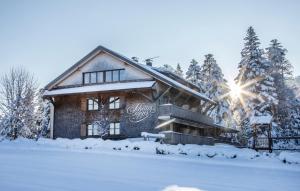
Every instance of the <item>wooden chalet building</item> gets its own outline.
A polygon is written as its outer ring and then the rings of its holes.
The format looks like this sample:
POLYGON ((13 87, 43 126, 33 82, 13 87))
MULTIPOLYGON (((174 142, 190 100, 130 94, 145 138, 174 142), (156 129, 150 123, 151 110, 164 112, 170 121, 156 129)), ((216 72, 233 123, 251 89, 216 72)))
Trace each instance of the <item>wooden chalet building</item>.
POLYGON ((102 46, 99 46, 51 82, 45 87, 44 98, 51 101, 51 116, 50 125, 51 137, 76 138, 99 137, 114 139, 141 137, 141 132, 158 133, 164 133, 166 136, 165 141, 171 144, 184 143, 209 144, 213 144, 216 137, 223 132, 232 132, 232 130, 214 124, 214 121, 206 114, 216 106, 215 102, 199 92, 199 88, 174 74, 154 67, 150 64, 141 64, 136 62, 102 46))

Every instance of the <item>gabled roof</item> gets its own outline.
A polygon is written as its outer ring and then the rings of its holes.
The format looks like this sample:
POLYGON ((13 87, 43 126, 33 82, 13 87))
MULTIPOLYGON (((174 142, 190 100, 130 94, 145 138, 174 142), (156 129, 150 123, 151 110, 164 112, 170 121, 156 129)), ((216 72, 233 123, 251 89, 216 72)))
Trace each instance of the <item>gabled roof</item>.
POLYGON ((76 70, 83 65, 90 59, 94 56, 101 52, 105 52, 133 66, 134 67, 143 71, 154 77, 156 79, 170 86, 175 88, 186 92, 195 96, 199 98, 207 101, 211 103, 216 104, 215 102, 203 94, 199 92, 194 90, 183 84, 153 69, 152 67, 138 63, 120 54, 113 51, 102 46, 99 46, 96 48, 87 55, 72 66, 48 84, 45 87, 46 90, 50 90, 53 86, 61 81, 67 77, 76 70))

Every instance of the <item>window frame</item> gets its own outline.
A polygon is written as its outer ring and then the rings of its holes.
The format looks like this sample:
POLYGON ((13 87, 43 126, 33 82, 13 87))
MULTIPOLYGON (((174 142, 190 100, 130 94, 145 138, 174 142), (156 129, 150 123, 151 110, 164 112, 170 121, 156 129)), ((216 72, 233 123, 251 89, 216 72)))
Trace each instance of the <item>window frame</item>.
POLYGON ((97 98, 87 98, 87 111, 99 111, 100 106, 99 103, 99 99, 97 98), (91 104, 88 102, 92 101, 94 103, 91 104), (90 109, 90 107, 88 106, 92 105, 92 109, 90 109), (98 108, 95 108, 95 104, 96 106, 98 108))
POLYGON ((83 72, 82 75, 82 84, 85 85, 97 84, 110 83, 125 81, 125 68, 121 69, 105 70, 104 70, 89 72, 83 72), (107 81, 106 78, 108 72, 112 73, 111 74, 111 78, 110 81, 107 81), (96 82, 93 82, 92 84, 92 75, 96 75, 96 82), (100 81, 98 73, 102 73, 102 81, 100 81), (118 79, 114 80, 114 73, 116 73, 117 71, 117 78, 118 79), (122 78, 121 76, 122 73, 122 78), (87 79, 88 77, 88 81, 87 79))
POLYGON ((121 133, 121 129, 120 122, 110 122, 109 127, 109 135, 112 136, 119 136, 121 133), (118 123, 118 127, 116 126, 118 123), (113 124, 113 129, 112 127, 113 124), (114 133, 111 133, 112 132, 114 133))
POLYGON ((97 72, 91 72, 90 74, 89 72, 90 79, 90 83, 88 84, 96 84, 97 82, 97 72), (94 76, 94 80, 96 81, 92 82, 92 78, 93 80, 92 76, 94 76))
POLYGON ((121 104, 120 97, 118 96, 110 96, 108 99, 108 108, 111 110, 116 109, 120 109, 121 104), (114 100, 113 102, 109 101, 111 100, 112 97, 114 100), (116 107, 116 102, 118 105, 118 107, 116 107), (111 107, 111 104, 113 104, 113 107, 111 107))
POLYGON ((113 70, 107 70, 109 71, 105 71, 105 83, 109 83, 113 82, 113 70), (108 79, 108 74, 109 72, 111 76, 110 77, 110 81, 108 81, 107 77, 108 79))
POLYGON ((96 73, 96 79, 97 77, 96 82, 98 84, 100 84, 105 82, 104 77, 104 73, 106 73, 102 71, 98 71, 94 73, 96 73), (100 72, 102 75, 101 76, 102 78, 101 83, 99 79, 100 74, 99 76, 100 72))
POLYGON ((86 133, 88 137, 96 136, 100 136, 98 132, 96 131, 98 128, 100 126, 94 123, 90 123, 92 124, 88 124, 87 127, 87 132, 86 133), (91 130, 92 134, 89 134, 90 130, 91 130), (90 128, 91 126, 91 129, 90 128), (95 133, 96 132, 98 133, 95 133))

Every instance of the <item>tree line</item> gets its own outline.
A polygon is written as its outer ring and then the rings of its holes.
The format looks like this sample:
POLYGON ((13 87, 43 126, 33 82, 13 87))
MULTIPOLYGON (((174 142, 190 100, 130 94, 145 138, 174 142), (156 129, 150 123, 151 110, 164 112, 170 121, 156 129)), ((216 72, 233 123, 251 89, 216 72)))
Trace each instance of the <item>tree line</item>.
MULTIPOLYGON (((272 119, 272 136, 279 137, 300 135, 300 121, 299 78, 293 79, 293 67, 286 57, 287 51, 276 38, 271 40, 269 46, 264 49, 260 49, 260 42, 253 27, 250 26, 247 30, 244 40, 244 46, 241 52, 241 60, 238 64, 238 74, 235 78, 235 82, 239 89, 239 95, 235 96, 231 96, 232 91, 223 75, 222 71, 214 58, 213 54, 206 54, 202 65, 192 58, 184 77, 184 74, 179 63, 175 69, 169 65, 164 65, 163 68, 172 72, 192 83, 198 86, 206 96, 216 101, 218 105, 210 115, 214 120, 218 124, 229 127, 237 127, 240 131, 238 138, 241 143, 246 144, 253 138, 254 130, 252 124, 252 118, 269 117, 272 119)), ((266 130, 259 130, 258 136, 263 137, 267 136, 266 130)))

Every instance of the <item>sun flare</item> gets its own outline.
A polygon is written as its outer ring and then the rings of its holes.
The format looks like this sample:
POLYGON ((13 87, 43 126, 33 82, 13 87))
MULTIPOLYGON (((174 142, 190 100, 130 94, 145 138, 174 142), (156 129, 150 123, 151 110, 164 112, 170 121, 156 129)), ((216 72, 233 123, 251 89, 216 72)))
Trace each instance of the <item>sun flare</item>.
POLYGON ((241 96, 242 90, 241 86, 237 85, 239 84, 233 83, 231 84, 230 85, 230 96, 233 98, 240 98, 241 96))

